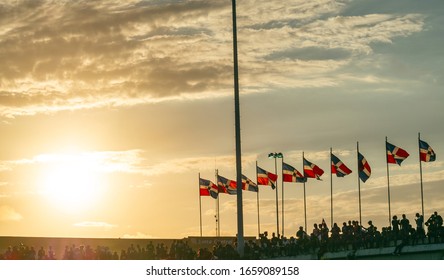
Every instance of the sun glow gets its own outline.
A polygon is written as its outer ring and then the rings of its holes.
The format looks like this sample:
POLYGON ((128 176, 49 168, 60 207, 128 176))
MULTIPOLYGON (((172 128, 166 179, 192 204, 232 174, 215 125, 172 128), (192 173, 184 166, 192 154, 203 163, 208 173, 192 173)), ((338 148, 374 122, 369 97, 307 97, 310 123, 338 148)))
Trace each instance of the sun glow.
POLYGON ((45 170, 42 182, 44 195, 55 205, 64 210, 71 212, 77 212, 89 209, 99 200, 99 196, 103 187, 100 179, 99 164, 87 156, 82 154, 68 155, 57 154, 50 157, 50 163, 45 170))

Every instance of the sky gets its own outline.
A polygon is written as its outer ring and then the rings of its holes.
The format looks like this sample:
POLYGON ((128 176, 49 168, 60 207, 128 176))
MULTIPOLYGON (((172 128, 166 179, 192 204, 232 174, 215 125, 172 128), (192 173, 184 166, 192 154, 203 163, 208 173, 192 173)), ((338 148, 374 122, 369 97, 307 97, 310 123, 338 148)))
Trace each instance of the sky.
MULTIPOLYGON (((0 9, 0 236, 23 236, 151 238, 178 238, 200 235, 200 212, 204 236, 215 236, 216 200, 203 196, 199 210, 198 181, 199 177, 215 181, 215 169, 224 177, 236 179, 231 1, 224 0, 68 1, 1 0, 0 9)), ((325 171, 321 181, 309 179, 306 185, 307 231, 311 232, 313 223, 330 220, 330 187, 333 186, 334 221, 338 223, 359 219, 357 160, 357 145, 372 167, 371 178, 360 184, 363 225, 370 219, 380 229, 388 224, 388 190, 385 139, 411 154, 402 164, 389 166, 392 216, 405 213, 414 224, 414 214, 421 211, 418 133, 437 153, 436 161, 422 163, 426 220, 433 211, 444 212, 444 163, 441 159, 444 149, 443 119, 444 1, 389 0, 293 1, 237 0, 242 164, 242 173, 254 181, 256 164, 271 172, 275 172, 275 161, 267 157, 270 152, 282 152, 286 162, 302 172, 302 154, 325 171), (330 177, 329 148, 354 172, 343 178, 330 177)), ((284 183, 285 235, 292 236, 304 223, 303 184, 284 183)), ((261 231, 275 232, 276 228, 276 193, 268 186, 259 186, 261 231)), ((233 236, 237 233, 235 196, 220 194, 220 235, 233 236)), ((246 236, 257 236, 257 195, 252 192, 243 192, 244 231, 246 236)), ((282 186, 278 178, 279 214, 281 218, 282 186)), ((278 158, 276 172, 280 174, 281 162, 278 158)))

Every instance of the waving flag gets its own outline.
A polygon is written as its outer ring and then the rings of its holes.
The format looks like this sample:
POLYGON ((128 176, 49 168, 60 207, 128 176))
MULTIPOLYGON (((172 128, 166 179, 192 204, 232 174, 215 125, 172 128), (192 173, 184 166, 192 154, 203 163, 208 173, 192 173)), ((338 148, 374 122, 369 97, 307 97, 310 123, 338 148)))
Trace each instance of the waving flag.
POLYGON ((244 175, 242 175, 242 184, 243 190, 251 191, 256 192, 258 192, 258 187, 256 183, 255 183, 244 175))
POLYGON ((200 185, 200 196, 210 196, 210 189, 206 186, 204 186, 200 185))
POLYGON ((352 173, 352 169, 351 171, 339 158, 332 154, 331 155, 331 170, 332 174, 336 174, 337 177, 344 177, 344 176, 349 174, 352 173))
POLYGON ((303 158, 304 172, 305 177, 314 178, 318 179, 316 180, 321 180, 320 177, 324 172, 323 170, 316 165, 303 158))
POLYGON ((218 189, 217 185, 210 181, 202 178, 199 178, 200 190, 200 196, 210 196, 214 198, 215 200, 218 196, 218 189))
POLYGON ((284 163, 283 164, 282 166, 283 170, 283 181, 286 182, 306 182, 307 179, 298 171, 295 168, 288 164, 284 163))
POLYGON ((420 160, 424 162, 428 162, 435 161, 436 159, 436 155, 432 148, 428 145, 425 141, 419 140, 420 159, 420 160))
POLYGON ((274 190, 276 187, 276 181, 278 177, 276 174, 269 172, 257 166, 257 184, 260 185, 270 185, 274 190))
POLYGON ((232 195, 237 194, 237 190, 236 181, 230 180, 226 178, 219 175, 217 175, 218 181, 217 183, 219 188, 219 193, 226 193, 232 195))
POLYGON ((370 177, 371 173, 371 169, 369 164, 365 158, 361 153, 358 153, 358 161, 359 177, 363 182, 367 182, 365 181, 370 177))
POLYGON ((387 161, 389 163, 401 165, 401 164, 409 155, 410 154, 406 151, 386 141, 387 161))

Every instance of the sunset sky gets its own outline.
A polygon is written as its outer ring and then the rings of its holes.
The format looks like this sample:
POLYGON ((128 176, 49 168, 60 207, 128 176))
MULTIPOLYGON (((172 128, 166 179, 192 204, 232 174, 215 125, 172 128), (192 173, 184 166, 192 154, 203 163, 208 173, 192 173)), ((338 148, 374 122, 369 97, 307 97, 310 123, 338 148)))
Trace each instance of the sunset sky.
MULTIPOLYGON (((198 176, 214 181, 216 168, 223 177, 235 179, 235 156, 231 0, 32 1, 0 0, 0 236, 16 236, 180 238, 199 235, 198 176)), ((330 221, 330 183, 329 148, 354 172, 343 178, 333 178, 335 222, 358 219, 357 140, 373 171, 369 181, 361 183, 363 224, 371 219, 378 228, 388 225, 387 180, 384 139, 408 151, 411 155, 399 166, 390 164, 391 214, 405 213, 414 224, 414 214, 421 211, 418 148, 418 132, 437 154, 436 162, 423 163, 425 219, 435 210, 444 215, 444 108, 444 2, 440 0, 419 1, 415 0, 313 0, 238 0, 237 4, 243 174, 255 180, 255 162, 264 169, 274 172, 274 160, 267 157, 269 152, 283 152, 285 162, 302 171, 302 154, 325 171, 321 181, 311 179, 306 183, 308 232, 314 222, 330 221)), ((302 184, 285 183, 285 233, 290 237, 304 222, 302 184)), ((275 194, 270 187, 260 186, 261 231, 273 232, 276 227, 275 194)), ((236 196, 220 195, 221 235, 236 235, 236 196)), ((245 236, 257 235, 256 193, 244 192, 245 236)), ((215 199, 202 197, 203 235, 215 235, 215 199)))

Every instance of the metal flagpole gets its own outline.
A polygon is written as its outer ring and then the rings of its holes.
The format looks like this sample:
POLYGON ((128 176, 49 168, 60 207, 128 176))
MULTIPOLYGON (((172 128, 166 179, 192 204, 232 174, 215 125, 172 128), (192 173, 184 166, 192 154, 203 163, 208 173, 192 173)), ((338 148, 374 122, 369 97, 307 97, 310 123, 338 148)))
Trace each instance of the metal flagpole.
MULTIPOLYGON (((330 172, 331 170, 330 174, 331 188, 331 227, 333 224, 333 178, 332 180, 333 176, 332 167, 330 166, 330 172)), ((330 148, 330 165, 332 164, 332 148, 330 148)))
MULTIPOLYGON (((279 236, 279 217, 278 197, 278 182, 276 181, 275 191, 276 197, 276 224, 277 228, 276 232, 276 236, 279 236)), ((275 173, 277 176, 277 159, 278 158, 274 157, 275 163, 275 173)))
POLYGON ((420 139, 420 133, 418 133, 418 142, 419 156, 420 174, 420 181, 421 199, 422 215, 424 218, 424 205, 423 188, 423 184, 422 167, 421 156, 420 139))
POLYGON ((282 194, 282 237, 284 237, 284 229, 285 225, 284 220, 284 187, 283 174, 282 169, 283 171, 283 162, 284 158, 282 155, 281 170, 281 178, 282 194))
POLYGON ((242 181, 242 173, 241 150, 241 140, 240 117, 240 108, 239 85, 238 60, 237 47, 237 32, 236 9, 236 1, 232 0, 232 11, 233 45, 233 60, 234 88, 235 110, 235 133, 236 155, 236 171, 237 201, 237 249, 240 256, 243 257, 244 253, 244 239, 243 216, 242 181))
POLYGON ((259 197, 259 185, 257 181, 257 160, 256 163, 256 177, 257 193, 257 211, 258 217, 257 215, 258 227, 258 237, 260 237, 260 232, 261 234, 260 227, 260 214, 259 197))
POLYGON ((388 193, 388 202, 389 220, 389 225, 391 225, 391 213, 390 196, 390 187, 389 172, 389 168, 387 152, 387 136, 385 140, 386 144, 385 146, 386 152, 386 159, 387 171, 387 175, 388 193))
MULTIPOLYGON (((276 235, 278 236, 280 235, 279 228, 279 213, 278 194, 278 180, 276 180, 276 184, 275 189, 276 193, 276 222, 277 228, 276 235)), ((282 153, 272 152, 273 153, 269 153, 268 157, 270 158, 274 158, 275 162, 275 175, 279 177, 277 173, 277 158, 283 158, 283 157, 282 153)))
POLYGON ((220 235, 220 214, 219 209, 220 204, 219 197, 220 197, 219 192, 219 186, 218 173, 218 169, 215 169, 215 178, 216 184, 218 188, 217 206, 216 207, 216 236, 219 237, 220 235))
POLYGON ((357 174, 358 182, 358 194, 359 212, 359 220, 361 226, 362 224, 361 205, 361 194, 360 181, 359 172, 361 171, 360 168, 359 155, 359 142, 357 142, 357 154, 358 170, 357 174))
POLYGON ((200 187, 200 173, 198 173, 199 179, 199 205, 200 221, 200 237, 202 237, 202 207, 201 202, 200 187))
MULTIPOLYGON (((304 212, 305 226, 305 230, 307 233, 307 221, 306 204, 306 179, 304 179, 303 186, 304 203, 304 212)), ((304 178, 306 178, 304 164, 303 167, 303 172, 304 178)), ((302 152, 303 158, 304 160, 304 152, 302 152)))

